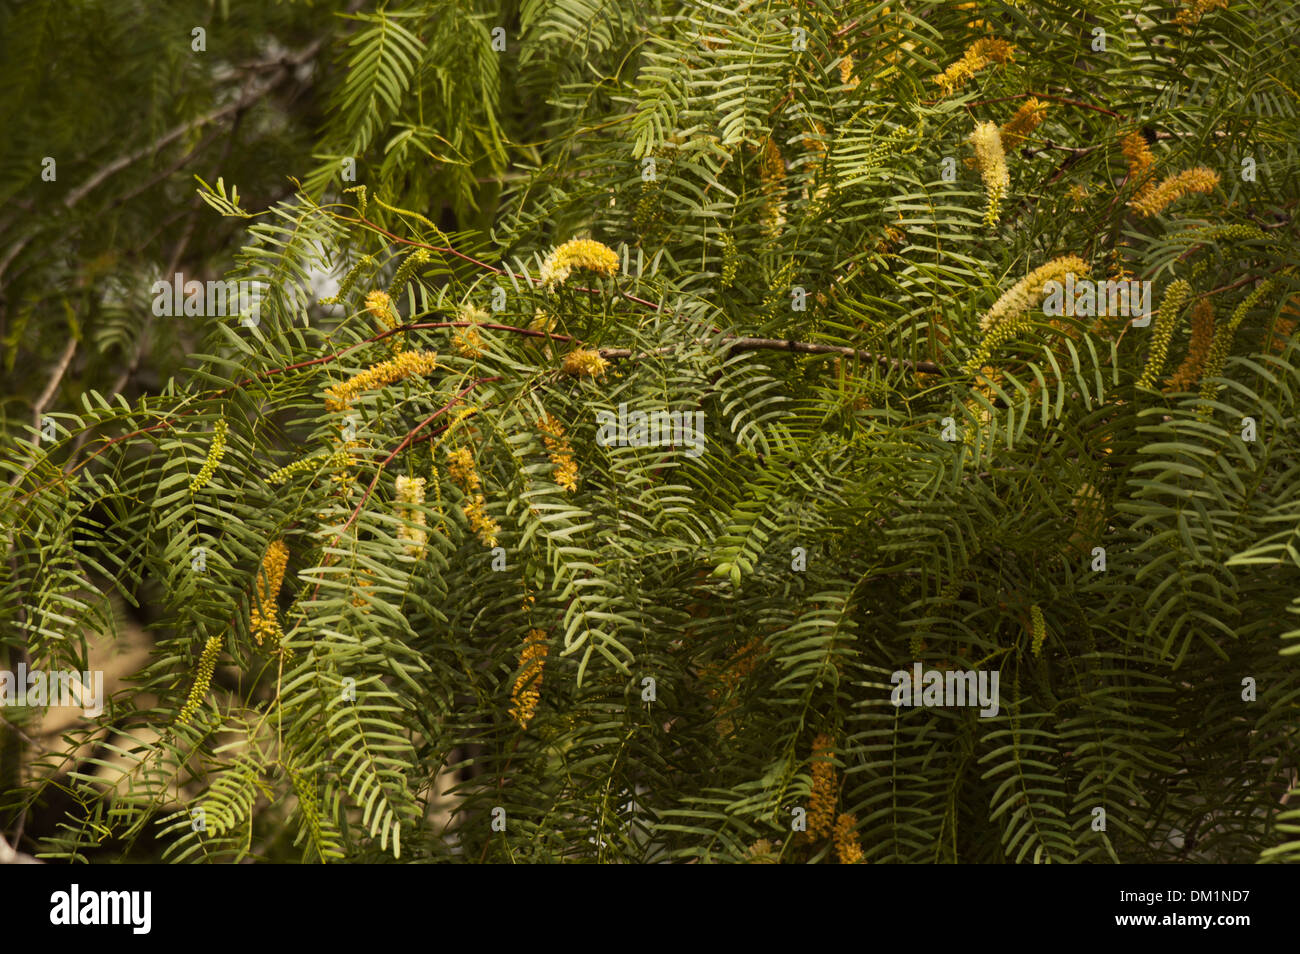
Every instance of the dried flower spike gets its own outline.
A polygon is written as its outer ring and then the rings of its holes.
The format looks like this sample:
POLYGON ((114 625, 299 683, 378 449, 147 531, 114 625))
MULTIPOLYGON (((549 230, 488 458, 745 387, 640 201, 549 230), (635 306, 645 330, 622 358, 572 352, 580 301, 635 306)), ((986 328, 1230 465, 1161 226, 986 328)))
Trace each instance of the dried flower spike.
POLYGON ((835 849, 839 864, 855 864, 863 862, 863 855, 856 827, 857 821, 854 815, 846 813, 841 813, 836 820, 833 833, 835 849))
POLYGON ((830 735, 823 733, 814 738, 812 758, 812 782, 807 820, 807 833, 811 839, 821 837, 830 832, 834 815, 836 796, 836 771, 833 763, 834 743, 830 735))
POLYGON ((281 539, 270 544, 262 562, 256 585, 257 593, 250 615, 251 630, 260 646, 267 637, 278 638, 282 635, 277 615, 277 603, 289 555, 288 547, 281 539))
POLYGON ((532 628, 527 634, 519 659, 520 671, 512 688, 511 697, 512 704, 508 714, 525 730, 535 714, 539 701, 544 665, 548 650, 545 631, 532 628))

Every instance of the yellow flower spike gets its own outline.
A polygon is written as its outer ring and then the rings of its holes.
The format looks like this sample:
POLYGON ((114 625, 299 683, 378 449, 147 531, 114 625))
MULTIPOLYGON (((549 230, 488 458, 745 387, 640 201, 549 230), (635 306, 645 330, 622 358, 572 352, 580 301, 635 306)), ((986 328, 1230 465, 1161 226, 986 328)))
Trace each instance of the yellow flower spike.
POLYGON ((1031 96, 1021 106, 1011 119, 1000 128, 1000 137, 1004 151, 1009 151, 1016 148, 1042 123, 1049 105, 1031 96))
POLYGON ((1002 202, 1009 188, 1009 176, 1000 131, 993 122, 978 123, 971 135, 970 140, 975 150, 976 161, 985 185, 988 202, 984 218, 985 224, 989 226, 996 224, 1000 214, 1002 202))
POLYGON ((1133 202, 1141 199, 1152 187, 1151 178, 1154 170, 1155 158, 1146 140, 1139 131, 1134 130, 1126 134, 1121 141, 1121 150, 1129 166, 1129 177, 1135 190, 1133 202))
POLYGON ((1138 381, 1138 387, 1150 388, 1154 386, 1163 368, 1167 356, 1168 348, 1179 313, 1191 292, 1191 288, 1186 280, 1179 279, 1168 286, 1152 324, 1151 343, 1147 364, 1138 381))
POLYGON ((1130 201, 1129 205, 1142 216, 1149 217, 1158 214, 1173 202, 1191 193, 1211 194, 1220 182, 1220 175, 1207 167, 1194 167, 1167 178, 1154 187, 1146 190, 1141 194, 1130 201))
POLYGON ((543 440, 550 454, 550 460, 554 466, 553 477, 557 485, 571 492, 577 491, 577 464, 572 458, 573 450, 566 438, 563 424, 547 412, 544 417, 536 422, 543 435, 543 440))
POLYGON ((590 271, 609 277, 617 275, 620 270, 620 261, 616 252, 607 246, 590 239, 573 239, 561 245, 550 254, 543 263, 539 277, 544 287, 551 288, 564 283, 575 268, 590 271))
POLYGON ((486 508, 486 501, 482 493, 474 493, 463 507, 463 511, 471 527, 485 547, 492 548, 496 546, 500 527, 488 514, 486 508))
POLYGON ((566 354, 563 360, 562 369, 565 373, 576 377, 587 376, 600 378, 605 374, 609 364, 597 351, 589 349, 576 349, 566 354))
POLYGON ((1031 651, 1033 656, 1039 657, 1047 635, 1044 616, 1040 607, 1036 604, 1031 607, 1031 628, 1032 638, 1031 651))
POLYGON ((1227 0, 1183 0, 1183 8, 1175 18, 1174 23, 1182 27, 1186 30, 1197 24, 1209 12, 1214 9, 1226 9, 1228 5, 1227 0))
POLYGON ((527 635, 519 659, 520 672, 512 688, 511 697, 512 704, 508 714, 525 730, 534 716, 540 700, 540 691, 545 661, 548 651, 545 632, 538 629, 530 629, 527 635))
POLYGON ((933 81, 940 85, 946 94, 950 94, 962 86, 980 70, 992 64, 1004 65, 1014 58, 1015 47, 1007 41, 991 37, 985 37, 977 40, 963 53, 962 57, 943 72, 934 76, 933 81))
POLYGON ((195 679, 184 705, 178 716, 178 723, 189 723, 197 712, 209 691, 217 660, 223 645, 223 638, 219 635, 208 638, 203 649, 195 679))
POLYGON ((402 352, 394 357, 370 367, 326 391, 326 408, 331 411, 345 409, 364 391, 382 388, 415 375, 432 374, 437 367, 437 352, 402 352))
POLYGON ((985 315, 981 317, 979 324, 980 330, 987 333, 1000 325, 1009 318, 1022 314, 1038 303, 1037 298, 1049 281, 1063 281, 1067 274, 1073 272, 1077 278, 1085 276, 1089 270, 1088 266, 1080 257, 1069 255, 1049 261, 1018 281, 1000 297, 985 315))
POLYGON ((250 613, 251 630, 259 645, 268 637, 279 638, 282 634, 277 615, 277 603, 289 555, 288 547, 281 539, 270 544, 262 562, 256 585, 257 595, 250 613))
POLYGON ((420 559, 427 543, 426 514, 416 508, 424 503, 426 479, 398 475, 395 480, 395 488, 398 516, 403 520, 418 525, 414 527, 404 524, 397 527, 397 539, 403 542, 405 554, 420 559))
POLYGON ((854 864, 861 863, 864 858, 856 828, 857 821, 854 815, 846 813, 841 813, 836 820, 834 827, 834 844, 839 864, 854 864))
POLYGON ((822 837, 830 832, 834 815, 836 796, 836 771, 832 760, 834 755, 834 742, 830 735, 823 733, 814 738, 812 758, 812 784, 807 815, 807 833, 810 838, 822 837))
POLYGON ((191 494, 196 494, 205 487, 210 480, 225 453, 228 428, 227 422, 223 417, 217 421, 214 427, 213 441, 206 459, 200 471, 191 482, 190 489, 191 494))
POLYGON ((477 488, 480 483, 471 451, 467 448, 459 448, 453 451, 448 452, 448 468, 451 478, 461 489, 467 493, 477 488))

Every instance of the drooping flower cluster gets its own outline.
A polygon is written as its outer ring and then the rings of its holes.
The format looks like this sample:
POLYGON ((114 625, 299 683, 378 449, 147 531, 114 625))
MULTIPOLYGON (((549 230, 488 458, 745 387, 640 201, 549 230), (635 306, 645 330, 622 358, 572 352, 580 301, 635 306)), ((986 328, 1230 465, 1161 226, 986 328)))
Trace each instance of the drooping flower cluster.
POLYGON ((1208 403, 1214 396, 1217 386, 1213 379, 1218 376, 1223 369, 1237 329, 1245 318, 1264 296, 1270 293, 1276 286, 1275 279, 1267 279, 1262 282, 1243 299, 1234 310, 1225 323, 1217 328, 1202 371, 1200 396, 1205 403, 1200 411, 1203 416, 1208 415, 1213 407, 1208 403))
POLYGON ((814 739, 812 757, 812 782, 807 819, 807 833, 810 838, 818 838, 830 833, 835 813, 836 793, 836 771, 833 763, 834 751, 834 742, 829 734, 821 733, 814 739))
POLYGON ((424 503, 426 479, 399 475, 395 481, 395 490, 397 501, 397 516, 405 522, 397 527, 397 539, 402 542, 405 554, 420 559, 427 543, 426 514, 419 507, 424 503))
POLYGON ((370 367, 326 391, 326 409, 331 410, 341 410, 347 407, 364 391, 385 387, 415 375, 430 375, 437 367, 437 352, 404 352, 370 367))
POLYGON ((853 814, 841 813, 835 821, 833 837, 837 858, 840 864, 853 864, 862 863, 863 855, 858 834, 856 830, 857 819, 853 814))
POLYGON ((338 450, 327 456, 315 455, 299 459, 271 473, 266 479, 267 483, 274 486, 285 483, 288 479, 297 473, 317 467, 323 467, 337 470, 342 469, 355 465, 356 460, 347 450, 338 450))
POLYGON ((538 420, 537 425, 543 433, 543 441, 549 453, 550 459, 554 466, 553 477, 556 484, 571 492, 576 491, 578 471, 576 463, 573 458, 573 450, 567 439, 563 423, 548 413, 544 417, 538 420))
POLYGON ((1175 18, 1174 23, 1188 29, 1196 24, 1210 11, 1217 8, 1223 9, 1228 7, 1227 0, 1183 0, 1183 8, 1175 18))
POLYGON ((1129 203, 1140 215, 1148 217, 1158 214, 1173 202, 1191 193, 1211 194, 1220 182, 1220 175, 1207 167, 1200 166, 1188 169, 1167 178, 1154 187, 1146 189, 1129 203))
POLYGON ((544 261, 539 276, 543 285, 548 288, 564 283, 574 269, 582 269, 611 277, 618 274, 621 265, 616 252, 603 244, 590 239, 573 239, 556 248, 544 261))
POLYGON ((1136 130, 1126 134, 1121 141, 1121 150, 1129 166, 1129 178, 1135 189, 1133 202, 1139 200, 1151 186, 1151 179, 1155 162, 1155 158, 1145 138, 1136 130))
POLYGON ((1088 273, 1088 265, 1078 256, 1063 256, 1042 265, 1020 280, 1001 296, 989 311, 980 318, 979 326, 985 337, 966 366, 968 373, 981 369, 995 350, 1029 326, 1030 322, 1025 313, 1033 306, 1049 281, 1063 281, 1069 272, 1081 278, 1088 273))
POLYGON ((452 479, 465 494, 466 500, 462 508, 471 528, 486 547, 495 547, 500 528, 488 514, 486 508, 486 501, 480 490, 481 481, 474 462, 472 452, 467 448, 460 448, 448 453, 448 469, 452 479))
POLYGON ((1000 133, 1003 149, 1009 151, 1018 147, 1042 122, 1048 108, 1048 104, 1031 96, 1021 106, 1009 121, 1001 126, 1000 133))
POLYGON ((992 37, 984 37, 977 40, 965 51, 960 59, 952 64, 943 72, 934 76, 933 80, 943 88, 945 94, 950 94, 962 86, 979 71, 990 65, 1009 63, 1014 57, 1015 47, 1007 41, 992 37))
POLYGON ((262 561, 256 585, 256 596, 250 612, 251 631, 260 646, 266 638, 278 639, 282 634, 277 614, 277 603, 289 555, 287 545, 280 539, 270 544, 262 561))
POLYGON ((512 688, 510 716, 525 730, 534 716, 540 700, 540 691, 545 661, 548 651, 545 632, 539 629, 531 629, 527 634, 519 659, 520 671, 512 688))

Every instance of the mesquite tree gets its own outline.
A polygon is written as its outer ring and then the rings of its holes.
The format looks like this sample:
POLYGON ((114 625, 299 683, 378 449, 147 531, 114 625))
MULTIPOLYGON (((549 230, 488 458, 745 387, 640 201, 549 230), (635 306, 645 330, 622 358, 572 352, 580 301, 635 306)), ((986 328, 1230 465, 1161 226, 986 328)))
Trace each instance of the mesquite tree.
POLYGON ((113 630, 124 602, 146 607, 155 641, 149 663, 51 751, 30 751, 17 732, 40 706, 3 713, 21 759, 4 792, 5 818, 54 818, 19 846, 49 858, 84 858, 107 842, 115 853, 172 860, 755 861, 797 862, 1294 860, 1300 589, 1296 223, 1297 9, 1289 3, 769 3, 529 0, 521 4, 411 2, 320 24, 325 126, 315 150, 283 154, 292 194, 252 206, 232 176, 191 181, 210 221, 236 227, 222 282, 195 283, 152 260, 119 277, 155 324, 187 323, 197 343, 172 376, 136 399, 64 385, 34 425, 7 428, 1 651, 33 671, 88 670, 83 629, 113 630))

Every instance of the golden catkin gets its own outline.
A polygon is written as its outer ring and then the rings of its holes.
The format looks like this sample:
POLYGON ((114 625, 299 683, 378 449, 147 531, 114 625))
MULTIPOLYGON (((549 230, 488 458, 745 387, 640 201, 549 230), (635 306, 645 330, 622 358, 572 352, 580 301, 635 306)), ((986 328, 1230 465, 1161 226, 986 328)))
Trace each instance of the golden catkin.
POLYGON ((578 472, 572 448, 567 440, 563 424, 547 412, 544 417, 538 420, 537 425, 543 433, 543 440, 549 452, 550 460, 554 466, 553 477, 556 484, 571 492, 576 491, 578 472))
POLYGON ((437 352, 402 352, 394 357, 370 367, 326 391, 326 410, 342 410, 349 406, 362 392, 385 387, 415 375, 430 375, 437 367, 437 352))
POLYGON ((1148 217, 1158 214, 1173 202, 1191 193, 1211 194, 1220 182, 1220 175, 1207 167, 1195 167, 1183 171, 1165 179, 1156 186, 1145 191, 1130 201, 1129 205, 1142 216, 1148 217))
POLYGON ((1199 300, 1193 307, 1191 313, 1191 336, 1187 354, 1179 367, 1167 380, 1167 390, 1174 392, 1189 392, 1199 380, 1202 369, 1208 356, 1214 335, 1215 325, 1214 309, 1211 301, 1207 298, 1199 300))
POLYGON ((467 448, 460 448, 448 454, 448 470, 453 481, 459 486, 466 496, 462 509, 473 531, 484 545, 490 548, 495 547, 500 529, 499 525, 488 515, 486 500, 479 490, 481 483, 471 451, 467 448))
POLYGON ((567 374, 577 377, 587 376, 594 377, 603 377, 608 367, 608 363, 597 351, 589 349, 575 349, 564 356, 562 370, 567 374))
POLYGON ((999 129, 1003 149, 1009 151, 1018 147, 1042 122, 1048 108, 1048 104, 1031 96, 1020 107, 1010 120, 999 129))
POLYGON ((829 835, 835 814, 836 792, 836 771, 833 763, 834 743, 830 735, 823 733, 814 738, 812 758, 812 783, 807 818, 807 834, 811 839, 829 835))
POLYGON ((856 830, 857 819, 853 814, 842 813, 836 818, 833 835, 835 851, 840 864, 853 864, 862 863, 863 855, 858 834, 856 830))
MULTIPOLYGON (((400 321, 390 295, 384 291, 374 290, 367 294, 365 301, 365 306, 370 315, 374 318, 382 330, 387 331, 391 330, 399 325, 400 321)), ((403 351, 405 346, 405 333, 398 333, 389 336, 386 340, 391 353, 397 354, 403 351)))
POLYGON ((424 504, 426 479, 399 475, 395 481, 395 490, 397 501, 397 515, 405 522, 397 527, 397 539, 403 543, 404 552, 408 555, 420 559, 427 543, 426 514, 417 507, 424 504), (411 522, 416 526, 408 526, 411 522))
POLYGON ((1022 314, 1038 303, 1036 299, 1049 281, 1064 281, 1067 274, 1072 273, 1078 278, 1085 277, 1089 271, 1088 265, 1078 256, 1068 255, 1054 259, 1035 269, 1008 289, 981 318, 979 324, 980 330, 987 333, 997 327, 1009 318, 1022 314))
POLYGON ((185 703, 178 716, 178 723, 189 723, 198 710, 207 695, 215 669, 216 662, 223 645, 223 637, 213 636, 208 638, 203 649, 195 679, 185 703))
POLYGON ((1000 131, 993 122, 983 122, 977 124, 969 139, 975 149, 975 160, 986 188, 987 204, 984 220, 985 224, 991 226, 998 221, 1003 200, 1009 187, 1009 176, 1000 131))
POLYGON ((1179 279, 1168 285, 1152 324, 1151 343, 1147 364, 1138 381, 1138 387, 1153 388, 1162 371, 1166 360, 1169 346, 1179 313, 1191 292, 1190 286, 1186 280, 1179 279))
POLYGON ((1048 281, 1064 281, 1067 274, 1073 273, 1078 277, 1087 276, 1088 266, 1080 257, 1069 255, 1052 260, 1036 269, 1005 292, 987 313, 981 317, 979 325, 985 336, 962 368, 967 373, 975 373, 985 366, 997 349, 1034 326, 1027 310, 1039 303, 1038 298, 1048 281))
POLYGON ((842 85, 850 86, 855 88, 859 85, 860 81, 854 74, 855 61, 852 55, 846 52, 840 60, 839 65, 840 80, 842 85))
POLYGON ((1032 656, 1040 657, 1047 634, 1044 615, 1040 606, 1036 604, 1031 606, 1030 612, 1031 618, 1031 634, 1032 638, 1031 649, 1032 656))
POLYGON ((940 85, 946 94, 950 94, 962 86, 980 70, 992 64, 1006 64, 1014 58, 1015 47, 1007 41, 991 37, 984 37, 977 40, 963 53, 962 57, 941 73, 934 76, 933 81, 940 85))
POLYGON ((326 456, 316 455, 302 458, 273 472, 266 477, 266 482, 273 486, 282 484, 295 474, 317 467, 326 467, 337 470, 344 469, 356 464, 356 458, 345 450, 338 450, 326 456))
POLYGON ((1132 130, 1121 139, 1121 151, 1129 165, 1129 180, 1135 191, 1131 203, 1143 199, 1154 186, 1152 178, 1155 162, 1155 158, 1145 138, 1139 131, 1132 130))
POLYGON ((544 261, 539 276, 544 287, 551 288, 566 281, 574 269, 581 269, 612 277, 619 273, 620 263, 617 253, 609 247, 590 239, 573 239, 556 248, 544 261))
POLYGON ((199 473, 191 480, 190 489, 191 494, 197 493, 207 485, 225 453, 228 428, 227 422, 224 417, 215 422, 213 440, 206 459, 199 473))
POLYGON ((280 539, 270 544, 262 561, 256 585, 257 594, 250 613, 251 631, 260 646, 267 637, 278 638, 281 634, 277 613, 277 603, 289 555, 287 545, 280 539))
POLYGON ((477 472, 472 453, 468 448, 459 448, 448 452, 448 469, 453 481, 464 491, 468 493, 478 488, 480 484, 480 479, 477 472))
POLYGON ((548 650, 545 631, 532 628, 527 634, 519 659, 520 671, 512 688, 511 695, 512 704, 508 714, 525 730, 535 714, 539 702, 544 665, 548 650))
POLYGON ((1195 25, 1209 12, 1214 9, 1226 9, 1228 5, 1227 0, 1183 0, 1182 7, 1175 19, 1174 23, 1187 29, 1195 25))

